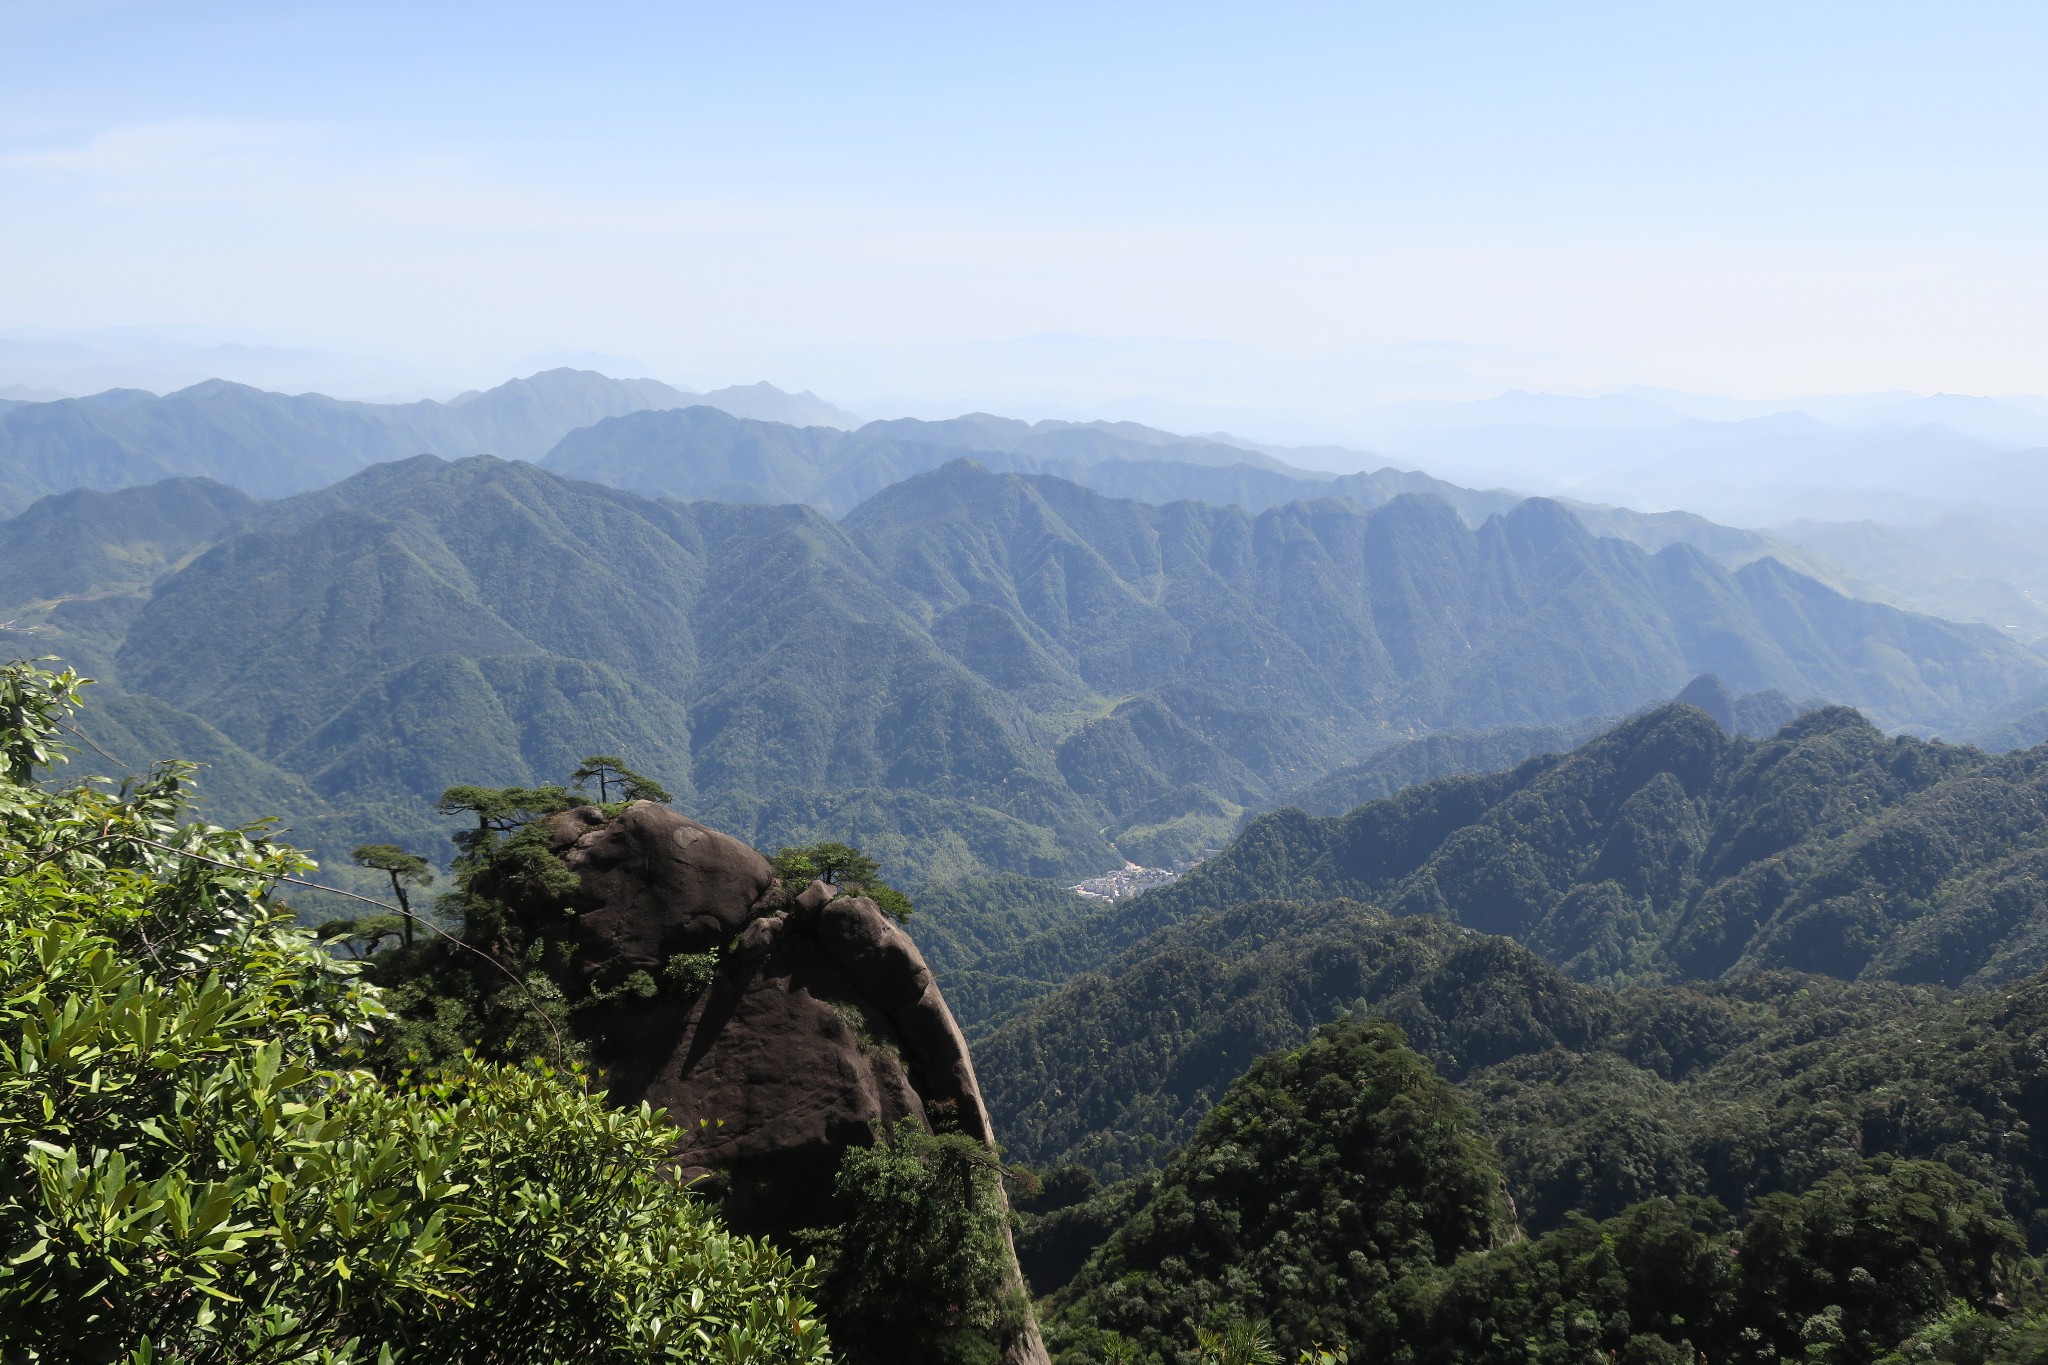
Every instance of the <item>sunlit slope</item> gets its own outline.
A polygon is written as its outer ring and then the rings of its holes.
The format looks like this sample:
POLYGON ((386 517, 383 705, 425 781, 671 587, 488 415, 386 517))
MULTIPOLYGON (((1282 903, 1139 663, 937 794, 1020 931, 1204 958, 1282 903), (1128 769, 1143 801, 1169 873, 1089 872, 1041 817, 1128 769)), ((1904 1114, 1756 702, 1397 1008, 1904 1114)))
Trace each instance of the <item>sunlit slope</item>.
POLYGON ((584 753, 623 752, 706 818, 762 843, 857 835, 926 879, 995 871, 1077 876, 1129 857, 1165 863, 1226 843, 1242 816, 1402 738, 1438 730, 1563 725, 1634 710, 1713 670, 1735 690, 1852 700, 1889 725, 1942 726, 2048 682, 2048 664, 1992 634, 1844 598, 1768 562, 1730 574, 1683 545, 1655 554, 1590 535, 1559 505, 1533 500, 1473 527, 1437 499, 1406 494, 1369 511, 1345 499, 1245 509, 1116 500, 1052 477, 999 474, 959 461, 892 486, 836 524, 809 507, 654 500, 503 460, 418 457, 261 508, 148 591, 67 604, 52 614, 54 648, 89 661, 119 687, 193 717, 332 803, 429 802, 448 784, 558 780, 584 753))

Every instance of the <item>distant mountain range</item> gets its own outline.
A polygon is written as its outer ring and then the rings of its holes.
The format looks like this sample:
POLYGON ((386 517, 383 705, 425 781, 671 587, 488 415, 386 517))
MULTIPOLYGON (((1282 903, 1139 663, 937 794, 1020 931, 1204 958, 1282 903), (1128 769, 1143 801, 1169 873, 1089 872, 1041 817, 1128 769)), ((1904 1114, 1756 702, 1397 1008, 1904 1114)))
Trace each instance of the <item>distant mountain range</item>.
POLYGON ((1458 479, 1544 488, 1591 501, 1657 508, 1686 507, 1721 520, 1754 525, 1797 519, 1912 521, 1978 501, 1999 512, 2048 507, 2048 414, 2017 404, 1949 395, 1867 404, 1682 404, 1617 394, 1591 400, 1512 392, 1480 403, 1391 405, 1362 420, 1360 435, 1376 448, 1458 479))
POLYGON ((94 548, 68 579, 6 590, 48 618, 36 646, 75 658, 157 717, 125 716, 130 731, 175 730, 194 738, 183 750, 272 791, 310 790, 321 804, 287 810, 301 830, 348 825, 436 841, 426 804, 447 784, 557 780, 586 752, 621 752, 676 790, 686 809, 765 846, 830 835, 872 845, 898 874, 932 879, 992 870, 1075 876, 1133 859, 1166 862, 1224 842, 1243 815, 1393 742, 1434 730, 1559 725, 1630 711, 1711 670, 1738 690, 1851 700, 1887 724, 1953 728, 2048 684, 2048 663, 1991 633, 1846 598, 1767 559, 1730 573, 1683 543, 1656 553, 1592 535, 1560 504, 1532 499, 1471 527, 1441 498, 1407 493, 1368 511, 1350 498, 1243 507, 1119 500, 1051 476, 1000 474, 962 460, 890 485, 834 523, 805 507, 654 500, 504 460, 414 457, 248 512, 187 563, 196 496, 219 518, 241 510, 231 494, 186 480, 115 495, 74 494, 0 526, 0 564, 52 536, 94 548), (171 571, 142 587, 139 564, 171 571))
MULTIPOLYGON (((938 423, 899 419, 844 432, 738 419, 707 407, 613 417, 567 435, 542 461, 551 470, 653 495, 747 501, 803 501, 836 515, 890 484, 965 453, 992 470, 1055 475, 1116 496, 1160 503, 1186 498, 1259 510, 1307 498, 1347 497, 1371 509, 1406 491, 1436 494, 1474 525, 1521 500, 1505 490, 1476 490, 1395 468, 1338 476, 1316 473, 1222 439, 1181 438, 1130 423, 1023 422, 980 414, 938 423)), ((1772 532, 1737 529, 1685 512, 1646 513, 1573 501, 1567 504, 1595 533, 1630 540, 1653 552, 1683 541, 1732 569, 1770 556, 1849 595, 1953 619, 1989 623, 2029 646, 2048 643, 2048 564, 2018 533, 1960 513, 1928 529, 1804 522, 1772 532)))
POLYGON ((809 394, 789 395, 762 383, 698 395, 652 380, 615 380, 593 372, 560 369, 441 402, 382 404, 336 400, 316 394, 284 395, 214 380, 159 397, 139 390, 115 390, 85 398, 0 404, 0 515, 20 511, 37 497, 78 487, 111 490, 175 476, 206 476, 259 497, 277 497, 321 487, 371 464, 426 453, 455 458, 484 452, 508 458, 539 459, 567 432, 616 414, 689 404, 724 405, 750 416, 811 423, 854 420, 809 394))
MULTIPOLYGON (((1113 495, 1160 503, 1187 498, 1259 510, 1309 497, 1348 497, 1370 509, 1403 492, 1433 492, 1474 525, 1521 500, 1506 490, 1481 491, 1390 466, 1336 477, 1296 465, 1336 460, 1357 466, 1373 458, 1352 450, 1285 450, 1231 437, 1185 437, 1128 422, 1024 422, 981 414, 942 421, 893 420, 866 424, 815 397, 755 383, 699 395, 650 380, 619 380, 561 368, 440 403, 374 404, 279 394, 213 381, 161 397, 129 389, 58 402, 0 402, 0 515, 24 507, 37 496, 78 486, 109 490, 181 475, 211 477, 259 498, 317 488, 369 464, 424 453, 535 459, 560 472, 652 495, 737 501, 806 502, 836 516, 891 483, 965 454, 998 471, 1053 474, 1113 495)), ((1684 540, 1731 569, 1768 556, 1853 596, 1953 619, 1986 623, 2031 646, 2048 648, 2048 566, 2030 534, 1976 512, 1952 511, 1922 526, 1802 521, 1769 532, 1735 529, 1687 512, 1644 513, 1574 501, 1571 507, 1598 534, 1620 536, 1653 551, 1684 540)), ((1685 422, 1685 415, 1647 398, 1588 401, 1510 394, 1495 402, 1428 411, 1433 430, 1468 431, 1479 418, 1525 417, 1543 427, 1538 446, 1566 430, 1543 422, 1595 421, 1600 442, 1637 432, 1647 441, 1665 439, 1660 421, 1685 422)), ((1994 403, 2005 428, 2037 414, 1994 403)), ((1769 459, 1772 477, 1799 462, 1793 450, 1769 459)), ((1567 460, 1540 483, 1546 488, 1569 483, 1567 460)), ((1894 402, 1851 414, 1873 422, 1898 406, 1894 402)), ((2022 458, 2009 487, 2026 485, 2022 458)))

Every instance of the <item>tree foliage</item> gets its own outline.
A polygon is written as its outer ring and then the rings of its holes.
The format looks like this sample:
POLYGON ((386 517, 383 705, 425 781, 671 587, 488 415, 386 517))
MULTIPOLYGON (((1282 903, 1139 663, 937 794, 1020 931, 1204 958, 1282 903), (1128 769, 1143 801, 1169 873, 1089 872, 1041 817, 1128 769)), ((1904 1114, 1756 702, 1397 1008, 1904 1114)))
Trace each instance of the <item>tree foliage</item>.
POLYGON ((850 1146, 842 1157, 834 1191, 841 1220, 830 1228, 804 1234, 825 1267, 819 1294, 838 1349, 852 1365, 993 1365, 1026 1318, 1020 1290, 1006 1283, 1010 1255, 1000 1171, 986 1145, 961 1133, 933 1134, 912 1117, 878 1133, 874 1144, 850 1146))
POLYGON ((546 971, 545 945, 529 940, 507 908, 512 897, 566 897, 578 887, 577 878, 552 850, 541 818, 579 804, 565 786, 496 788, 464 784, 445 791, 437 804, 446 813, 468 815, 474 823, 449 835, 458 850, 450 868, 450 889, 438 898, 435 915, 449 930, 414 946, 378 953, 368 970, 382 989, 389 1015, 367 1060, 390 1079, 419 1067, 446 1066, 470 1054, 498 1063, 517 1064, 539 1059, 560 1067, 583 1059, 584 1052, 569 1028, 571 1004, 546 971))
POLYGON ((877 861, 860 850, 845 843, 829 841, 781 849, 771 862, 777 876, 787 890, 798 893, 813 880, 822 880, 836 887, 842 894, 865 895, 899 922, 908 922, 914 910, 910 897, 881 881, 877 861))
MULTIPOLYGON (((1638 1202, 1602 1223, 1575 1212, 1535 1239, 1505 1235, 1495 1168, 1458 1102, 1384 1022, 1326 1026, 1306 1048, 1260 1061, 1228 1094, 1185 1149, 1149 1185, 1091 1192, 1068 1209, 1119 1208, 1123 1221, 1054 1302, 1048 1333, 1063 1365, 1119 1359, 1182 1365, 1228 1357, 1230 1336, 1257 1326, 1280 1352, 1319 1352, 1332 1343, 1388 1365, 1690 1365, 1702 1358, 1731 1365, 1866 1365, 1884 1358, 2017 1363, 2045 1335, 2038 1267, 2020 1260, 2024 1241, 1990 1190, 1943 1163, 1878 1157, 1836 1170, 1799 1192, 1765 1195, 1740 1222, 1714 1200, 1689 1195, 1638 1202)), ((1026 1243, 1057 1227, 1054 1214, 1027 1230, 1026 1243)))
POLYGON ((1 716, 0 809, 0 1357, 23 1361, 226 1362, 823 1361, 826 1347, 799 1273, 773 1248, 727 1234, 711 1211, 661 1172, 670 1132, 646 1109, 610 1110, 572 1075, 476 1062, 393 1086, 353 1066, 363 1041, 387 1016, 378 992, 265 897, 274 880, 308 866, 294 851, 255 835, 186 821, 187 771, 168 766, 114 794, 85 785, 50 791, 31 783, 58 754, 55 725, 75 706, 78 679, 15 664, 0 670, 0 693, 20 702, 1 716))
POLYGON ((583 790, 593 778, 598 782, 600 804, 613 801, 612 791, 615 787, 619 794, 616 799, 628 802, 642 800, 666 803, 674 799, 669 790, 656 781, 630 768, 619 758, 607 755, 592 755, 584 758, 571 776, 572 786, 583 790))
POLYGON ((1306 1047, 1261 1059, 1240 1079, 1161 1174, 1154 1193, 1057 1298, 1069 1348, 1085 1352, 1093 1335, 1112 1331, 1169 1360, 1190 1359, 1202 1330, 1227 1331, 1234 1321, 1267 1321, 1277 1346, 1291 1353, 1323 1342, 1363 1337, 1379 1295, 1399 1276, 1493 1245, 1510 1226, 1498 1170, 1457 1095, 1404 1042, 1398 1028, 1382 1020, 1352 1020, 1320 1028, 1306 1047))
POLYGON ((1938 1163, 1878 1161, 1830 1176, 1802 1195, 1771 1196, 1747 1227, 1733 1231, 1718 1203, 1694 1198, 1646 1201, 1601 1224, 1577 1215, 1556 1231, 1396 1283, 1386 1297, 1387 1309, 1361 1343, 1369 1357, 1400 1365, 1522 1365, 1585 1360, 1592 1351, 1625 1362, 1685 1364, 1699 1358, 1753 1365, 1800 1359, 1820 1365, 1868 1365, 1956 1308, 1979 1312, 2008 1306, 2002 1293, 2021 1271, 2017 1231, 1982 1188, 1938 1163))
POLYGON ((415 943, 414 921, 409 888, 430 884, 434 879, 433 867, 425 858, 392 844, 359 845, 353 852, 352 861, 359 866, 386 874, 402 920, 402 940, 408 948, 415 943))

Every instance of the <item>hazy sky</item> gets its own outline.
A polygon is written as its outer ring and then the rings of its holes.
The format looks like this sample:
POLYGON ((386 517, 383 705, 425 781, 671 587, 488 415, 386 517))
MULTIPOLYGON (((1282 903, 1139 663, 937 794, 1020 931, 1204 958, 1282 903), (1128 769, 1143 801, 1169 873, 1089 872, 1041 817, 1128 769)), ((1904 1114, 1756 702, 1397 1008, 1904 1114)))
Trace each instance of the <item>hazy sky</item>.
POLYGON ((1227 382, 1235 399, 1317 404, 1436 392, 1453 369, 1479 385, 1591 389, 1634 382, 1749 395, 1882 389, 2048 391, 2048 6, 1956 4, 1071 5, 505 4, 0 3, 0 329, 207 326, 481 372, 552 352, 630 356, 686 382, 771 378, 856 398, 974 387, 976 375, 1029 370, 1046 391, 1199 393, 1227 382))

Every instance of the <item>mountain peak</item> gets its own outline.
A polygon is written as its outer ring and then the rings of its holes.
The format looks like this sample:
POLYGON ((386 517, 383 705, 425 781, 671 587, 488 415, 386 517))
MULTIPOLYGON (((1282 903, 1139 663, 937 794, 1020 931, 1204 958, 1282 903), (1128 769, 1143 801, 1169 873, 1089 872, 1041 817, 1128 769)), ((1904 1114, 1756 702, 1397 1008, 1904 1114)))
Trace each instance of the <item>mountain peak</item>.
POLYGON ((1563 502, 1548 497, 1534 497, 1523 500, 1502 517, 1503 526, 1518 540, 1535 548, 1550 549, 1569 543, 1585 542, 1591 538, 1581 521, 1563 502))
POLYGON ((1729 688, 1715 673, 1702 673, 1693 679, 1675 698, 1675 702, 1693 706, 1707 713, 1725 730, 1734 732, 1736 728, 1735 699, 1729 688))

